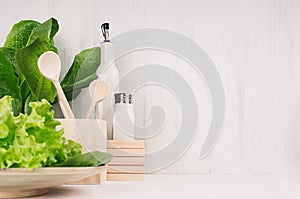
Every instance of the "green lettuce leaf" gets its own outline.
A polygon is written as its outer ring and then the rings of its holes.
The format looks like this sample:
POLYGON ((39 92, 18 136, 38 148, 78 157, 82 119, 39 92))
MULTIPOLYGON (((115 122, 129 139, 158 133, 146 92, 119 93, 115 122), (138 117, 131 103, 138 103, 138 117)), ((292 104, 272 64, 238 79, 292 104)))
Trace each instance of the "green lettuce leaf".
MULTIPOLYGON (((39 55, 48 50, 58 51, 52 44, 54 43, 53 38, 58 31, 59 27, 57 20, 53 18, 51 18, 41 24, 38 22, 30 20, 24 20, 14 25, 7 37, 4 46, 0 50, 11 64, 15 73, 19 79, 19 85, 21 92, 22 99, 20 107, 22 112, 29 108, 24 106, 29 103, 29 99, 35 101, 45 98, 52 102, 55 100, 56 92, 51 82, 40 75, 37 66, 36 61, 39 55)), ((4 93, 2 94, 12 95, 17 100, 18 98, 10 93, 4 93)))
POLYGON ((4 53, 0 52, 0 79, 1 83, 0 90, 0 98, 1 98, 6 95, 14 96, 13 97, 14 99, 12 103, 13 107, 13 110, 14 114, 18 114, 21 111, 22 103, 21 91, 19 85, 19 80, 17 76, 16 76, 10 63, 3 54, 4 53))
POLYGON ((82 149, 81 145, 70 140, 66 140, 63 136, 63 130, 56 131, 56 127, 60 123, 53 118, 54 111, 50 111, 51 105, 45 100, 38 102, 31 102, 29 106, 31 107, 31 114, 21 114, 16 117, 13 115, 12 108, 12 97, 8 96, 4 96, 0 101, 0 169, 9 168, 27 168, 31 169, 43 167, 48 167, 58 163, 64 162, 74 156, 81 154, 82 149))
MULTIPOLYGON (((30 89, 28 84, 24 76, 21 72, 16 62, 15 56, 16 52, 16 50, 8 48, 2 47, 0 49, 0 53, 2 53, 10 63, 13 66, 14 72, 18 78, 22 101, 21 100, 20 108, 16 108, 18 109, 13 111, 16 113, 20 111, 17 110, 19 110, 23 112, 24 110, 24 106, 25 102, 28 97, 30 93, 30 89)), ((3 93, 0 97, 1 97, 5 95, 10 95, 14 97, 14 100, 19 100, 19 97, 14 95, 10 93, 3 93)), ((11 85, 12 88, 15 89, 14 86, 15 85, 11 85)))
POLYGON ((31 34, 28 40, 27 45, 29 45, 37 39, 39 38, 40 39, 44 40, 50 44, 54 45, 54 41, 53 39, 55 35, 58 31, 59 27, 57 20, 53 18, 51 18, 49 19, 34 29, 31 34))
POLYGON ((0 51, 6 58, 11 64, 13 68, 16 75, 19 75, 20 72, 18 67, 17 66, 16 62, 15 57, 16 50, 10 48, 0 47, 0 51))
POLYGON ((20 49, 26 46, 26 45, 31 34, 34 29, 40 25, 40 23, 32 20, 22 20, 13 26, 6 38, 6 40, 4 44, 4 47, 14 49, 20 49))
POLYGON ((53 102, 56 96, 56 90, 52 82, 45 78, 40 72, 37 65, 37 62, 40 55, 47 51, 52 51, 57 52, 57 49, 53 45, 49 44, 45 41, 38 38, 33 43, 28 46, 17 51, 16 58, 17 64, 25 78, 31 91, 31 94, 35 100, 47 99, 48 101, 53 102))
POLYGON ((68 100, 72 100, 73 99, 79 94, 78 90, 80 89, 88 86, 90 82, 96 79, 96 71, 100 64, 100 56, 101 52, 99 47, 95 47, 88 49, 84 50, 75 56, 74 60, 72 64, 72 65, 67 73, 61 83, 61 85, 68 100))

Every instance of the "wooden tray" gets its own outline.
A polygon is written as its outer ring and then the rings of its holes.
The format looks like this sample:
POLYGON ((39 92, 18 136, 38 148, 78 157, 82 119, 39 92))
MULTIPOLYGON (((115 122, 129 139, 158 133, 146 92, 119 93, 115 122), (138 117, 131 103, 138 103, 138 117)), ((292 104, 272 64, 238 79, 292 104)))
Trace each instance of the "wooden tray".
POLYGON ((101 167, 73 167, 43 168, 35 170, 30 170, 21 168, 9 169, 0 170, 0 198, 10 198, 25 197, 41 195, 48 193, 48 188, 76 181, 98 174, 107 168, 104 166, 101 167))

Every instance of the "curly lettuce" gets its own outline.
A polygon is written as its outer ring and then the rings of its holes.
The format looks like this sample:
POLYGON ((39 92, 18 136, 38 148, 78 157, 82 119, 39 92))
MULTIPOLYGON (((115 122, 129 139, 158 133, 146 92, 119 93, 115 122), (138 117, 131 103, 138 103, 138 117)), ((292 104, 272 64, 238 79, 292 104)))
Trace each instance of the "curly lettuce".
POLYGON ((66 140, 63 136, 63 130, 56 130, 56 128, 60 123, 53 118, 54 111, 51 111, 51 106, 48 101, 44 99, 38 102, 34 102, 28 103, 32 111, 28 114, 19 114, 18 116, 14 116, 12 104, 13 98, 10 96, 4 96, 0 101, 0 169, 9 168, 27 168, 32 169, 36 168, 47 167, 67 161, 70 158, 81 154, 82 149, 81 145, 71 140, 66 140))

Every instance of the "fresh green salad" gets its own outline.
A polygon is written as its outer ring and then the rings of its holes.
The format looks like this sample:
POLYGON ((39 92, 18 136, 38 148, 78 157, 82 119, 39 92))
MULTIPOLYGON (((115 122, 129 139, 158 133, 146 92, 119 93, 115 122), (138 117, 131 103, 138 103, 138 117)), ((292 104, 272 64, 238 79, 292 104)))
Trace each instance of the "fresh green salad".
POLYGON ((100 166, 106 164, 113 159, 113 155, 96 151, 84 154, 81 153, 82 148, 81 145, 71 140, 68 140, 63 137, 64 130, 56 130, 56 128, 60 123, 53 118, 54 112, 51 108, 51 104, 47 100, 43 99, 40 101, 29 103, 30 113, 21 114, 14 116, 12 104, 13 98, 10 96, 5 96, 0 99, 0 169, 9 168, 27 168, 31 169, 45 167, 56 167, 61 166, 65 167, 88 166, 100 166))

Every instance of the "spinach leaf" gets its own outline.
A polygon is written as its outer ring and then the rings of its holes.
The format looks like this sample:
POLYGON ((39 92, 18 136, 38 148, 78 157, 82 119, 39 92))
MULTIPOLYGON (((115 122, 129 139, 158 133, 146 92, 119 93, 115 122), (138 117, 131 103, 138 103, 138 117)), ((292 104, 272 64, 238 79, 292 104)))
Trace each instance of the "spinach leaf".
POLYGON ((71 100, 75 98, 79 93, 75 91, 88 86, 90 82, 96 79, 96 71, 100 64, 100 49, 99 47, 95 47, 93 48, 87 49, 83 51, 76 55, 72 65, 63 80, 62 79, 61 85, 66 95, 68 100, 71 100), (76 94, 75 96, 73 95, 76 94))
POLYGON ((11 65, 11 64, 1 52, 0 53, 0 80, 1 84, 0 91, 0 98, 1 98, 6 95, 11 95, 14 99, 12 102, 12 106, 14 114, 16 115, 21 112, 22 102, 21 92, 20 90, 18 77, 15 74, 11 65))
POLYGON ((4 47, 9 48, 16 49, 14 50, 19 49, 25 47, 31 34, 34 29, 40 25, 40 23, 36 21, 30 20, 22 20, 13 26, 6 38, 6 40, 4 44, 4 47))
POLYGON ((51 18, 46 21, 33 30, 31 34, 27 43, 28 46, 38 38, 44 40, 53 45, 54 43, 54 42, 53 38, 58 31, 59 27, 57 20, 53 18, 51 18))
POLYGON ((57 49, 53 46, 45 41, 38 38, 33 43, 28 46, 17 51, 16 58, 17 64, 25 78, 31 91, 31 95, 38 100, 40 100, 44 98, 51 102, 53 102, 56 96, 56 90, 52 82, 45 78, 40 72, 38 68, 37 63, 39 56, 43 53, 47 51, 52 51, 57 52, 57 49))
POLYGON ((50 166, 57 167, 89 167, 89 166, 93 167, 102 166, 110 162, 114 157, 112 154, 103 152, 95 151, 91 152, 90 152, 83 154, 79 154, 72 157, 71 157, 64 162, 52 165, 50 166))
POLYGON ((19 83, 21 90, 21 94, 23 99, 22 103, 24 107, 24 105, 26 100, 30 94, 31 93, 31 89, 30 88, 27 81, 26 80, 25 76, 22 73, 21 76, 19 78, 19 83))
MULTIPOLYGON (((47 50, 58 52, 54 45, 54 37, 59 29, 59 25, 56 19, 50 18, 42 24, 36 21, 30 20, 23 20, 14 25, 7 36, 4 45, 0 50, 3 55, 10 63, 14 73, 18 79, 18 86, 21 98, 14 96, 15 100, 13 101, 21 100, 21 108, 17 107, 17 110, 21 109, 22 113, 31 108, 27 108, 30 101, 37 101, 44 98, 53 103, 57 101, 55 89, 51 82, 42 76, 39 71, 37 65, 38 57, 47 50)), ((87 49, 79 53, 75 58, 71 67, 61 84, 66 96, 69 101, 77 97, 80 93, 81 89, 88 86, 90 82, 96 79, 96 71, 100 63, 100 47, 87 49)))
MULTIPOLYGON (((15 57, 16 50, 8 48, 2 47, 1 46, 0 51, 3 54, 13 67, 15 73, 19 80, 19 86, 21 91, 22 101, 21 108, 21 112, 23 112, 25 102, 30 93, 30 89, 28 84, 24 76, 17 65, 15 57)), ((20 99, 15 99, 12 101, 18 100, 20 99)))
POLYGON ((15 57, 15 52, 16 52, 15 50, 10 48, 0 47, 0 51, 6 58, 11 64, 13 67, 15 74, 19 75, 20 72, 16 64, 15 57))

